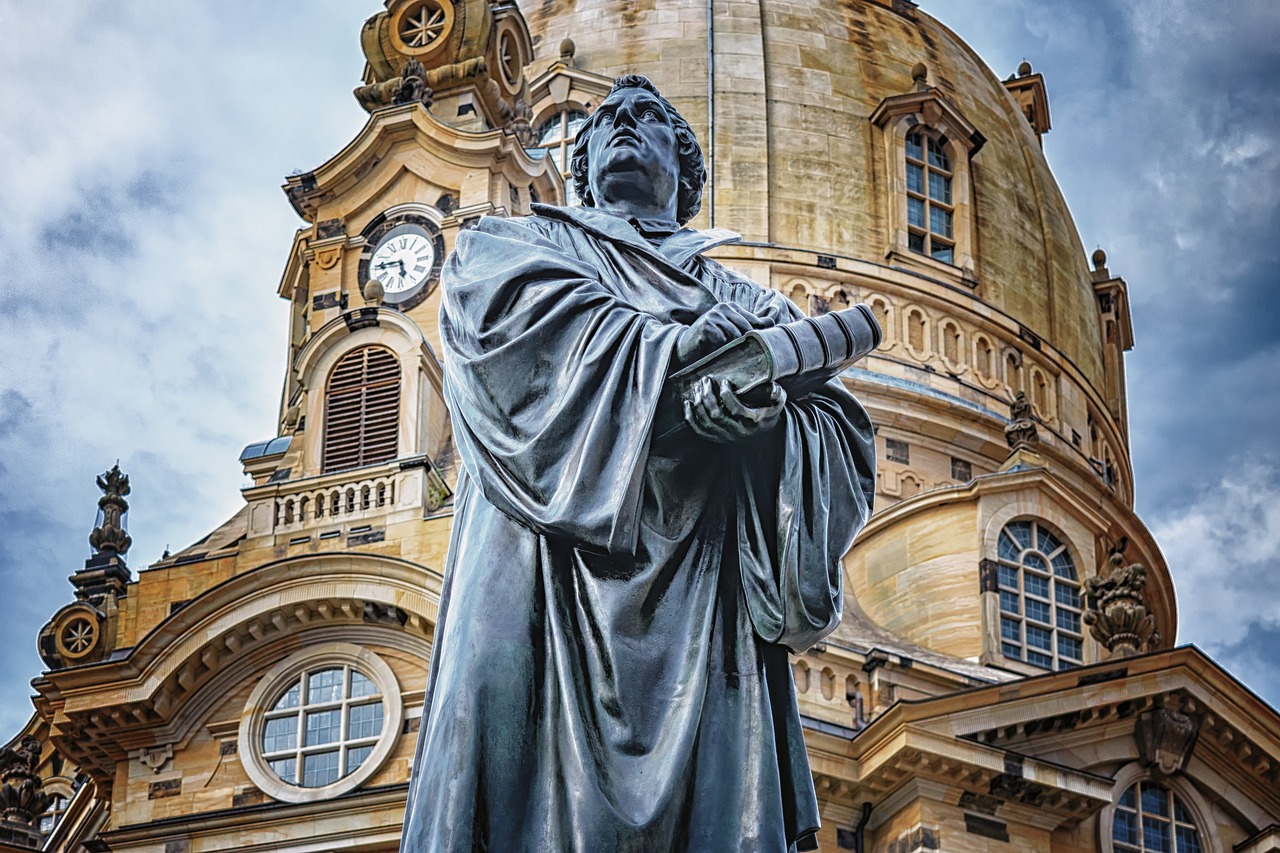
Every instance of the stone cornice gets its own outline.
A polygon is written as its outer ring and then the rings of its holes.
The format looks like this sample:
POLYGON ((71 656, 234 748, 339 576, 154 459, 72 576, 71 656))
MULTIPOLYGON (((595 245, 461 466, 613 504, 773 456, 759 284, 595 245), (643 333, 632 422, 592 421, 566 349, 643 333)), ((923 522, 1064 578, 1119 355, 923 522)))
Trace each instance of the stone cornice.
POLYGON ((1062 749, 1064 735, 1089 726, 1107 727, 1128 719, 1125 737, 1140 714, 1157 706, 1176 707, 1200 720, 1200 735, 1193 755, 1259 803, 1280 814, 1280 715, 1192 645, 1001 684, 976 688, 936 698, 900 702, 867 726, 854 741, 884 742, 902 727, 914 726, 977 743, 1031 753, 1062 749))
POLYGON ((298 215, 311 223, 322 204, 348 192, 358 183, 367 178, 397 145, 411 144, 415 154, 466 171, 481 169, 490 170, 507 163, 527 181, 541 181, 547 198, 554 198, 561 179, 547 159, 533 159, 514 135, 500 129, 477 133, 459 130, 440 121, 421 105, 416 103, 376 110, 353 140, 332 158, 313 170, 289 177, 284 184, 285 192, 298 215))

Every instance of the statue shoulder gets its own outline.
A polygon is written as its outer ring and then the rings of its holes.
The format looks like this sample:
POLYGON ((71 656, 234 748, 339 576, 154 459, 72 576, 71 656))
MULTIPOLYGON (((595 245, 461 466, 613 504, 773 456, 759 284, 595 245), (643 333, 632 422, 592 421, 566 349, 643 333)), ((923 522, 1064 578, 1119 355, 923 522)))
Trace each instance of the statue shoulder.
POLYGON ((536 216, 511 217, 493 216, 484 216, 460 233, 455 246, 455 254, 460 262, 465 262, 469 257, 491 253, 503 247, 513 251, 517 243, 545 250, 562 250, 566 242, 558 232, 562 226, 558 223, 536 216))

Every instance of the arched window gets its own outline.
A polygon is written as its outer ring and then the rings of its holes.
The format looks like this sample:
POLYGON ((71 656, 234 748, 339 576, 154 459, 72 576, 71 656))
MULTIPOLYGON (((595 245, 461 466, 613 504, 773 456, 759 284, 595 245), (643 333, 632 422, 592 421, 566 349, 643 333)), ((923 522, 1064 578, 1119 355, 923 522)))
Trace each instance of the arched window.
POLYGON ((547 151, 549 156, 564 179, 567 205, 577 205, 578 200, 569 171, 570 159, 577 133, 589 116, 586 112, 573 109, 565 109, 553 115, 539 126, 536 146, 547 151))
POLYGON ((1112 822, 1111 835, 1114 853, 1202 853, 1202 846, 1195 820, 1178 795, 1171 790, 1149 780, 1142 780, 1128 787, 1115 806, 1112 822))
POLYGON ((38 830, 41 835, 47 838, 53 831, 65 813, 70 803, 69 797, 59 794, 53 794, 46 811, 39 816, 38 823, 38 830))
POLYGON ((323 446, 323 471, 328 472, 385 462, 396 457, 400 390, 400 371, 397 359, 389 350, 374 345, 353 350, 341 359, 331 373, 326 391, 323 446))
POLYGON ((1082 663, 1083 638, 1081 624, 1080 586, 1075 566, 1066 545, 1041 523, 1033 520, 1017 520, 1006 525, 999 535, 997 551, 1001 649, 1005 657, 1048 669, 1064 669, 1082 663))
POLYGON ((908 246, 911 251, 948 263, 955 263, 955 250, 953 183, 953 170, 950 159, 945 149, 947 139, 914 129, 905 136, 908 235, 908 246))

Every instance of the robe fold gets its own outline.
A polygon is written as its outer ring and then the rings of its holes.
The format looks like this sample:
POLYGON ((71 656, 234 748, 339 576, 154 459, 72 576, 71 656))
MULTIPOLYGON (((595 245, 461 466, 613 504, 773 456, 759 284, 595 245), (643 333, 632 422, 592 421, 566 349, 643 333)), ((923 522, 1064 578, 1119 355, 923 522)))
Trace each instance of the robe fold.
POLYGON ((404 853, 483 850, 540 853, 782 851, 819 825, 787 652, 809 648, 838 625, 842 595, 841 559, 870 514, 874 475, 874 439, 866 412, 837 380, 787 405, 775 430, 731 445, 714 445, 691 435, 657 446, 650 440, 653 420, 680 331, 717 302, 735 302, 761 318, 787 322, 800 314, 786 298, 729 271, 701 254, 737 235, 681 229, 654 247, 622 219, 602 211, 537 206, 535 217, 485 220, 460 235, 443 271, 441 322, 446 395, 461 463, 453 528, 402 845, 404 853))

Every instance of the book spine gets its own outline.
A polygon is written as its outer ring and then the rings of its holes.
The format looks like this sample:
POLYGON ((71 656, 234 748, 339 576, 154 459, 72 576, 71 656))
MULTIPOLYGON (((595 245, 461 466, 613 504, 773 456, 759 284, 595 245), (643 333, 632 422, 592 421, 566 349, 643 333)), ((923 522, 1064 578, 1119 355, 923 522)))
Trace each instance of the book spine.
POLYGON ((772 356, 774 381, 794 375, 837 369, 862 357, 879 345, 882 334, 873 314, 867 306, 860 304, 852 308, 815 317, 808 317, 752 333, 760 338, 772 356))

